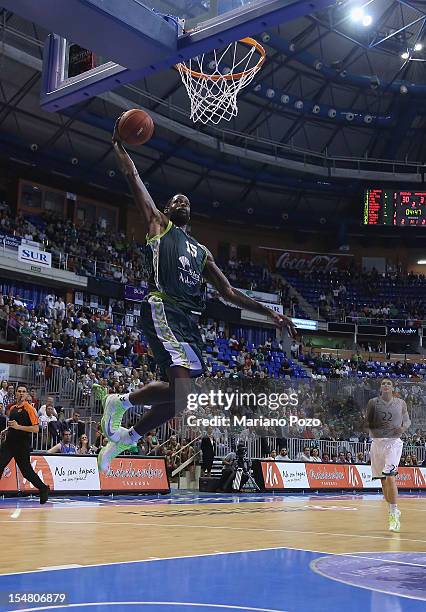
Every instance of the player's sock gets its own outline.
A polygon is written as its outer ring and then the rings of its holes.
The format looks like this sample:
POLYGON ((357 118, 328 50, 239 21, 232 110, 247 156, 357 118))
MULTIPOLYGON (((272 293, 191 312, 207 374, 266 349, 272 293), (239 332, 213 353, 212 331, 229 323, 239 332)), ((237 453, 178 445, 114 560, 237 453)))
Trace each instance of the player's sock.
POLYGON ((128 394, 119 395, 119 398, 124 408, 129 408, 133 406, 129 399, 130 393, 126 393, 128 394))
POLYGON ((391 514, 395 514, 397 512, 398 508, 397 504, 389 504, 389 513, 391 514))

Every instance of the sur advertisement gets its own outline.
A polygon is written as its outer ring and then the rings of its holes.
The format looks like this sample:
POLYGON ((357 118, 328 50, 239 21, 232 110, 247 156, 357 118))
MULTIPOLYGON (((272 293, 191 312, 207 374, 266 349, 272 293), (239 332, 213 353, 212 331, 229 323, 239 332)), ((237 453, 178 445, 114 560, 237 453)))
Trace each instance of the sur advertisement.
POLYGON ((51 268, 52 266, 51 253, 42 250, 35 246, 30 246, 26 244, 20 244, 18 248, 18 260, 25 263, 36 264, 45 268, 51 268))
MULTIPOLYGON (((332 464, 261 461, 261 470, 265 490, 300 489, 355 489, 364 490, 380 488, 380 481, 372 480, 371 465, 332 464)), ((399 467, 396 479, 397 486, 401 488, 426 489, 426 468, 416 467, 399 467)))

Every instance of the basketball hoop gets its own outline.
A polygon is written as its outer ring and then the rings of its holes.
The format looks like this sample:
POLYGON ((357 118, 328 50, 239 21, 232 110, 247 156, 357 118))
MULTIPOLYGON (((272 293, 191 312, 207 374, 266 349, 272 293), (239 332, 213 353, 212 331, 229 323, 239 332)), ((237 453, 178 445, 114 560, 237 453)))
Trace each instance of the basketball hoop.
POLYGON ((266 58, 266 53, 263 47, 255 40, 251 38, 244 38, 229 44, 223 51, 214 50, 211 54, 203 54, 185 62, 179 63, 175 66, 180 74, 190 99, 191 105, 191 119, 195 122, 199 121, 205 124, 210 123, 217 124, 223 119, 228 120, 238 115, 237 96, 241 89, 247 86, 252 80, 263 64, 266 58))

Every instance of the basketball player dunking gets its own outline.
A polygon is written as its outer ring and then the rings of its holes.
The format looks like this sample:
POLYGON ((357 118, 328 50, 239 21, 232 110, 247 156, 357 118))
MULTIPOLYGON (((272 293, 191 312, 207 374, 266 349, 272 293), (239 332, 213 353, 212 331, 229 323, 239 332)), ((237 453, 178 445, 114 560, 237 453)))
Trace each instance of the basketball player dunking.
POLYGON ((380 479, 385 499, 389 505, 389 531, 400 532, 400 517, 401 513, 397 505, 398 490, 395 479, 403 448, 403 443, 400 437, 411 425, 405 401, 393 395, 393 381, 385 377, 380 384, 380 396, 370 399, 367 405, 367 420, 372 440, 370 452, 372 479, 380 479))
POLYGON ((103 387, 94 386, 94 391, 103 402, 104 411, 101 423, 103 431, 109 442, 99 453, 99 468, 105 472, 113 458, 136 443, 138 439, 173 417, 185 407, 175 396, 176 386, 182 392, 192 376, 200 376, 204 370, 202 354, 203 346, 197 323, 202 307, 203 285, 205 281, 210 282, 226 300, 240 307, 267 316, 278 327, 287 327, 291 335, 295 336, 295 329, 291 320, 258 303, 230 285, 228 280, 217 266, 210 252, 186 232, 190 219, 190 202, 186 196, 179 194, 169 200, 163 212, 158 209, 141 179, 135 166, 119 139, 116 123, 113 139, 114 148, 121 169, 129 183, 137 206, 147 229, 147 240, 152 261, 152 274, 149 284, 149 293, 142 305, 141 316, 142 326, 156 361, 167 382, 154 382, 135 392, 123 395, 107 395, 103 387), (121 426, 122 417, 126 410, 133 405, 151 405, 151 409, 134 427, 127 429, 121 426))

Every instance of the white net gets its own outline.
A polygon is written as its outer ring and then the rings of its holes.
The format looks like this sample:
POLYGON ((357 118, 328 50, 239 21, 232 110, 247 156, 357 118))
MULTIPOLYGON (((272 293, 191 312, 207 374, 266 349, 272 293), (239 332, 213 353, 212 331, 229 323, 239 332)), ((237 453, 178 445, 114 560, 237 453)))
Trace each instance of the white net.
POLYGON ((223 119, 228 121, 238 114, 237 96, 241 89, 249 84, 260 69, 266 57, 263 47, 256 41, 250 37, 231 43, 223 50, 201 55, 176 65, 189 96, 191 105, 191 119, 196 122, 217 124, 223 119))

